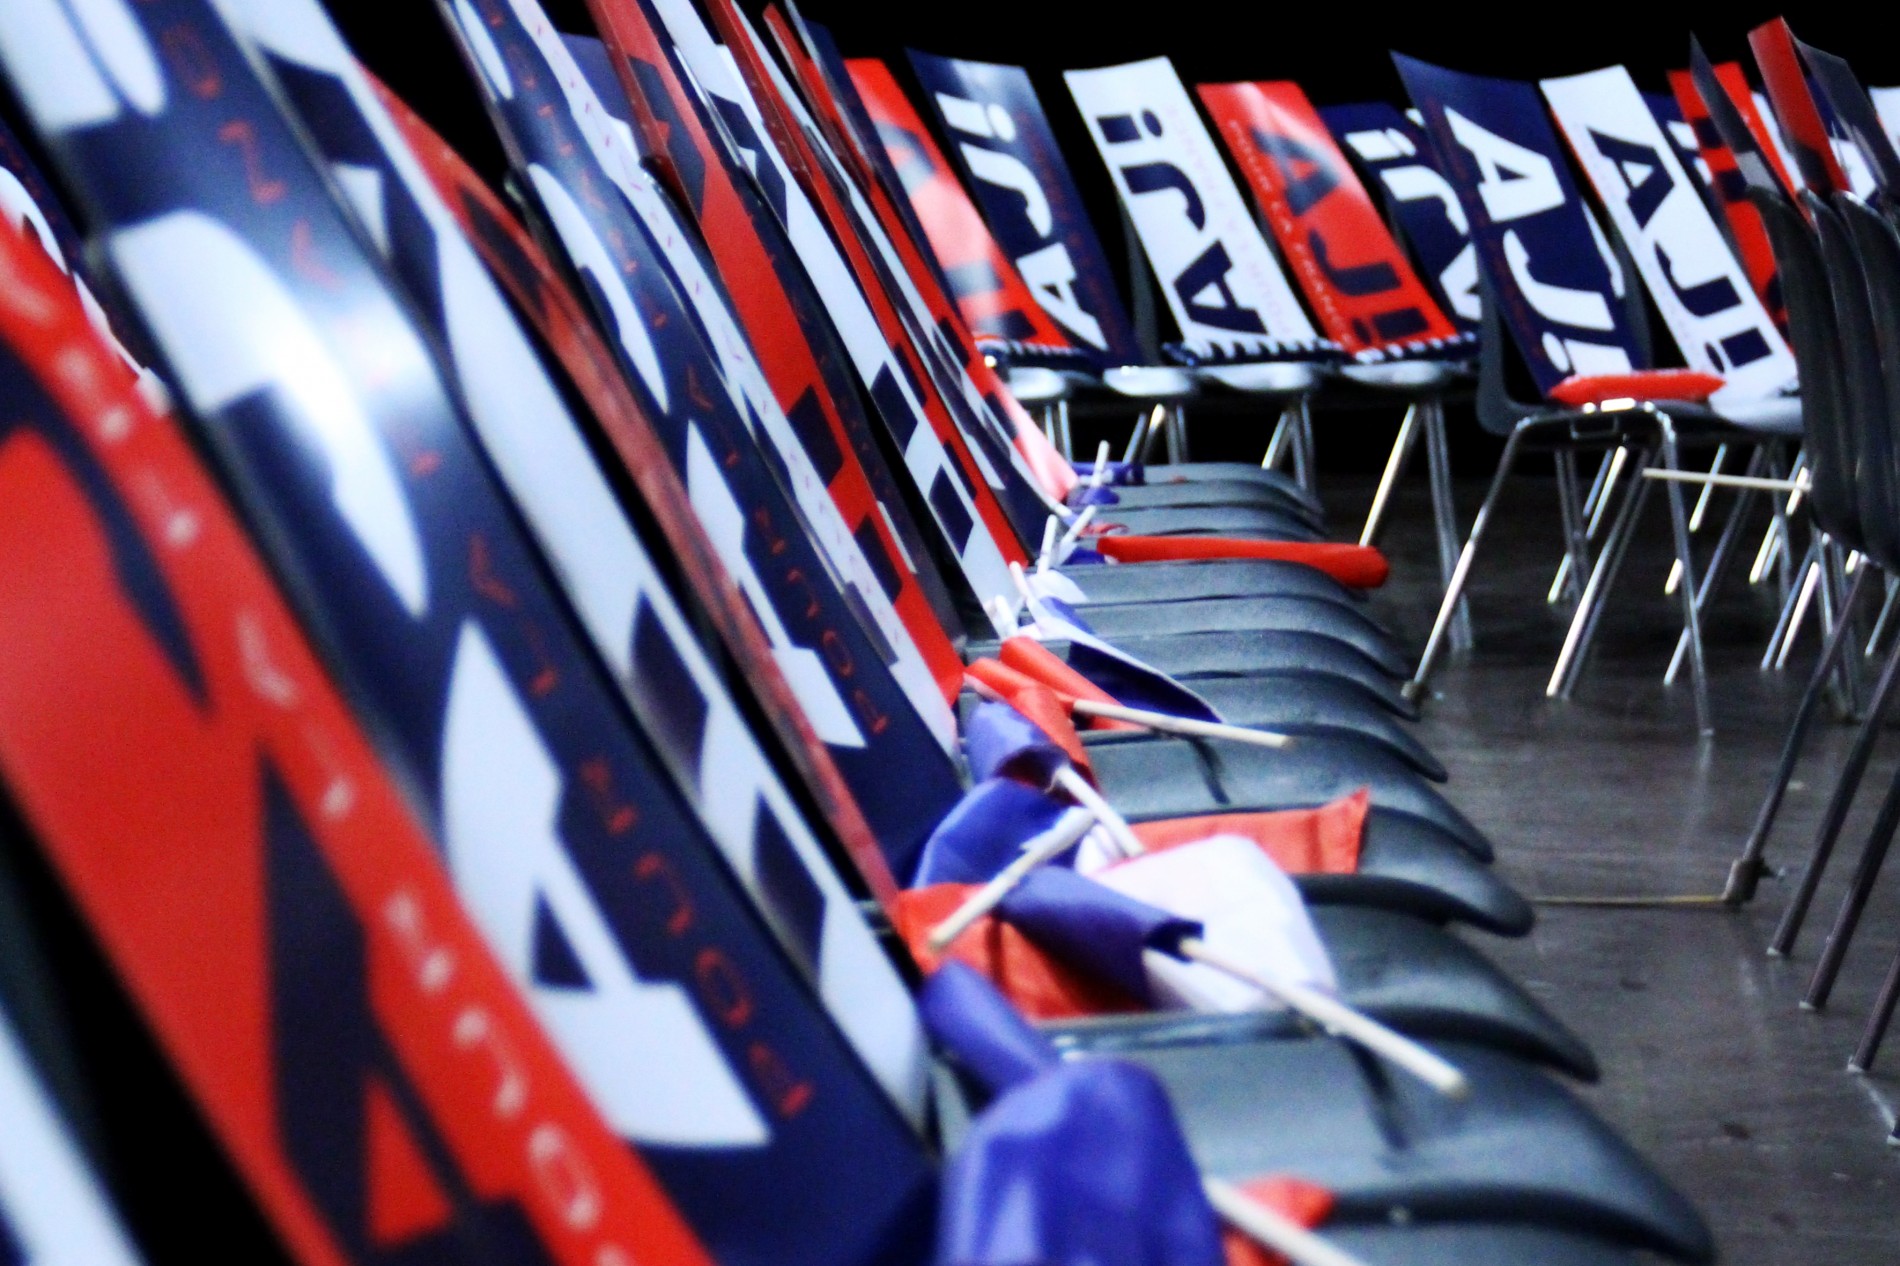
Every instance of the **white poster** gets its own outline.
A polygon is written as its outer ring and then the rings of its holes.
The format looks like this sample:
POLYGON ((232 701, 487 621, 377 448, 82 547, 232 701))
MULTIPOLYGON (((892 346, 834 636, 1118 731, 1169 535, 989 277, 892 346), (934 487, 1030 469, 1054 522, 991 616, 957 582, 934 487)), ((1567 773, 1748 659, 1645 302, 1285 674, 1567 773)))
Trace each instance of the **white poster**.
POLYGON ((1272 351, 1280 343, 1313 341, 1319 337, 1262 235, 1192 101, 1167 57, 1114 67, 1065 73, 1066 81, 1106 165, 1187 344, 1196 349, 1272 351))
POLYGON ((1791 385, 1797 376, 1794 357, 1749 283, 1745 273, 1625 68, 1616 67, 1542 82, 1541 88, 1559 125, 1629 251, 1664 320, 1690 366, 1723 376, 1727 384, 1711 398, 1714 405, 1761 399, 1791 385))

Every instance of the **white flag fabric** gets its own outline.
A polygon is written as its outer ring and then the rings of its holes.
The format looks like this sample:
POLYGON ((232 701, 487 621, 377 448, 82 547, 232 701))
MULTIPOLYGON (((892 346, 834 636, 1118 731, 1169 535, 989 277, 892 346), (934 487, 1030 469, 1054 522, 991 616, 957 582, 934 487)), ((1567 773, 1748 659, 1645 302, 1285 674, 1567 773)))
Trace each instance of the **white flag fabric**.
MULTIPOLYGON (((1203 925, 1203 942, 1227 961, 1243 964, 1268 981, 1289 981, 1335 992, 1338 979, 1293 881, 1254 842, 1236 835, 1216 835, 1211 838, 1095 868, 1090 877, 1117 891, 1203 925)), ((1144 965, 1156 1004, 1168 1008, 1230 1013, 1283 1008, 1279 999, 1228 974, 1150 950, 1144 954, 1144 965)))

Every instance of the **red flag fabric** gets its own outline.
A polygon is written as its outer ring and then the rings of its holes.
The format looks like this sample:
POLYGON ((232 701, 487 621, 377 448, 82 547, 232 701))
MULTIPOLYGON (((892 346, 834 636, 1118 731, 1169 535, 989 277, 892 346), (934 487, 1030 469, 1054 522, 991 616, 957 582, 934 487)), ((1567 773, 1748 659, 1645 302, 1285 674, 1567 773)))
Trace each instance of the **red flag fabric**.
MULTIPOLYGON (((1314 1183, 1290 1176, 1272 1175, 1237 1184, 1245 1194, 1262 1205, 1309 1229, 1322 1225, 1333 1211, 1337 1200, 1333 1192, 1314 1183)), ((1222 1233, 1227 1266, 1285 1266, 1286 1259, 1229 1228, 1222 1233)))
POLYGON ((1315 809, 1205 815, 1130 824, 1136 836, 1150 851, 1160 851, 1223 834, 1237 835, 1255 842, 1269 858, 1290 874, 1349 874, 1357 871, 1365 822, 1370 806, 1369 787, 1315 809))
MULTIPOLYGON (((1038 681, 1062 697, 1112 704, 1119 702, 1115 697, 1078 672, 1034 638, 1020 635, 1005 640, 1001 648, 1001 666, 1005 669, 1038 681)), ((1099 730, 1139 730, 1145 728, 1133 723, 1103 718, 1086 717, 1080 720, 1077 727, 1099 730)))
POLYGON ((1224 559, 1266 559, 1301 563, 1319 569, 1351 588, 1373 588, 1382 585, 1389 575, 1389 563, 1377 548, 1341 543, 1264 541, 1214 537, 1160 537, 1106 532, 1091 543, 1101 554, 1122 563, 1224 559))
POLYGON ((893 925, 924 972, 933 973, 949 960, 962 962, 992 981, 1028 1018, 1040 1020, 1070 1019, 1084 1016, 1140 1012, 1145 1006, 1118 988, 1075 970, 1050 957, 1009 924, 989 916, 979 920, 940 955, 926 944, 930 931, 953 913, 980 885, 940 884, 900 892, 893 913, 893 925))

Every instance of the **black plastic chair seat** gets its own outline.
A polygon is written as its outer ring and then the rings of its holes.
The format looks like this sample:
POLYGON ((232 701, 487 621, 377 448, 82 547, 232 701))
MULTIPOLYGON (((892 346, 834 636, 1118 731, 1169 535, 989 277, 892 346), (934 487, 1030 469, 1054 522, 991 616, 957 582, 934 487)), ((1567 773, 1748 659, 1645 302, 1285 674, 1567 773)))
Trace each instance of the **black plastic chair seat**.
POLYGON ((1363 604, 1362 592, 1348 587, 1319 569, 1299 563, 1265 559, 1224 559, 1122 564, 1068 564, 1055 569, 1081 587, 1092 602, 1112 603, 1117 602, 1265 596, 1305 597, 1350 606, 1363 604))
MULTIPOLYGON (((1220 678, 1196 682, 1193 688, 1229 723, 1298 736, 1343 738, 1380 747, 1408 764, 1415 772, 1437 783, 1448 780, 1443 764, 1408 730, 1395 721, 1389 712, 1368 702, 1355 689, 1317 678, 1289 678, 1220 678)), ((1084 741, 1092 746, 1137 740, 1146 736, 1140 731, 1084 731, 1084 741)))
POLYGON ((1330 1224, 1320 1229, 1328 1240, 1370 1266, 1638 1266, 1636 1257, 1628 1247, 1577 1232, 1561 1231, 1525 1223, 1487 1222, 1454 1222, 1428 1223, 1413 1221, 1397 1225, 1370 1223, 1330 1224))
POLYGON ((1695 1262, 1709 1261, 1715 1251, 1707 1228, 1693 1207, 1602 1122, 1550 1077, 1516 1059, 1478 1046, 1445 1043, 1436 1049, 1470 1076, 1474 1094, 1464 1102, 1449 1101, 1407 1076, 1379 1067, 1335 1040, 1209 1042, 1133 1049, 1126 1056, 1154 1070, 1167 1086, 1196 1158, 1206 1172, 1236 1180, 1279 1173, 1326 1185, 1338 1198, 1335 1222, 1391 1223, 1411 1219, 1510 1220, 1602 1236, 1695 1262))
MULTIPOLYGON (((1539 1003, 1483 956, 1446 930, 1402 913, 1350 907, 1315 907, 1310 914, 1335 969, 1343 1002, 1421 1041, 1466 1041, 1552 1067, 1588 1082, 1598 1077, 1598 1065, 1588 1047, 1539 1003)), ((1278 1010, 1235 1014, 1153 1013, 1095 1018, 1053 1025, 1052 1037, 1071 1048, 1119 1054, 1152 1047, 1293 1036, 1307 1031, 1303 1021, 1291 1012, 1278 1010)))
MULTIPOLYGON (((1122 636, 1115 641, 1119 648, 1197 689, 1202 679, 1295 677, 1339 680, 1352 685, 1392 714, 1411 719, 1417 718, 1416 706, 1402 694, 1397 684, 1375 663, 1342 642, 1315 634, 1278 630, 1253 630, 1122 636)), ((1061 654, 1061 643, 1048 643, 1061 654)))
POLYGON ((1311 542, 1324 539, 1324 533, 1307 522, 1305 516, 1279 512, 1259 506, 1218 505, 1183 507, 1103 506, 1097 513, 1096 522, 1119 524, 1132 534, 1162 536, 1185 535, 1211 535, 1280 541, 1311 542))
POLYGON ((1295 496, 1278 485, 1254 480, 1209 478, 1200 480, 1120 486, 1112 489, 1118 498, 1117 504, 1099 506, 1097 516, 1111 517, 1123 510, 1212 506, 1254 506, 1293 516, 1316 528, 1324 526, 1324 516, 1311 502, 1295 496))
POLYGON ((1168 602, 1091 603, 1081 614, 1091 628, 1117 646, 1124 636, 1199 631, 1206 632, 1278 629, 1322 635, 1347 644, 1395 678, 1405 676, 1410 663, 1397 650, 1389 633, 1361 609, 1305 599, 1269 596, 1176 600, 1168 602))
POLYGON ((1310 738, 1282 751, 1224 740, 1187 740, 1157 736, 1138 741, 1090 747, 1090 760, 1105 796, 1131 821, 1222 813, 1318 807, 1367 788, 1373 807, 1408 815, 1445 833, 1481 861, 1491 861, 1496 853, 1487 837, 1438 791, 1401 761, 1375 748, 1350 741, 1310 738))

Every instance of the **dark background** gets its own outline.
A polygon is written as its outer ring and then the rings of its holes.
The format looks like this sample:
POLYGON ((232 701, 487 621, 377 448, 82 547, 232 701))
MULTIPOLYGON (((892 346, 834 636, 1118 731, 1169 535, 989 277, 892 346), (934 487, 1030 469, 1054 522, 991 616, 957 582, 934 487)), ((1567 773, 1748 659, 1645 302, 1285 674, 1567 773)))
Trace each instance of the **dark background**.
MULTIPOLYGON (((847 56, 882 56, 910 85, 903 55, 907 46, 958 57, 1020 64, 1029 68, 1127 294, 1126 257, 1111 187, 1062 85, 1061 71, 1167 54, 1187 83, 1243 79, 1294 79, 1320 105, 1375 98, 1404 102, 1388 49, 1473 72, 1532 79, 1624 63, 1643 87, 1666 92, 1665 72, 1685 65, 1691 32, 1716 60, 1740 59, 1753 70, 1745 39, 1749 28, 1784 13, 1801 39, 1847 57, 1865 84, 1900 84, 1900 38, 1872 7, 1837 5, 1788 9, 1771 3, 1573 3, 1527 0, 1508 7, 1417 5, 1398 10, 1376 5, 1162 0, 1139 6, 1064 0, 800 0, 806 17, 830 26, 847 56)), ((454 48, 430 0, 331 0, 333 10, 358 55, 415 106, 490 178, 499 181, 503 162, 454 48)), ((1323 410, 1317 422, 1322 470, 1377 470, 1398 419, 1393 410, 1348 414, 1323 410)), ((1258 457, 1263 433, 1256 420, 1216 406, 1201 406, 1193 431, 1196 457, 1258 457)), ((1499 449, 1456 408, 1451 418, 1455 462, 1462 474, 1488 474, 1499 449)), ((562 30, 591 31, 583 0, 542 0, 562 30)), ((756 16, 766 0, 740 0, 756 16)))

